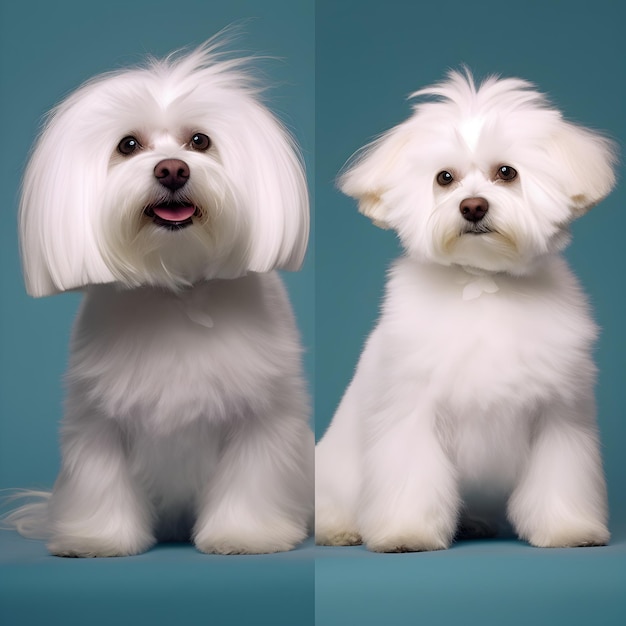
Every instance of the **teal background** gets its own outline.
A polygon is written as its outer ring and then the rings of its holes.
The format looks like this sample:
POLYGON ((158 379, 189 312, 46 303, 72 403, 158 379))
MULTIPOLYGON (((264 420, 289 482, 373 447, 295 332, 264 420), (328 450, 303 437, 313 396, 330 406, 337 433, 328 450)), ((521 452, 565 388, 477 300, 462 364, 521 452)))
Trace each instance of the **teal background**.
MULTIPOLYGON (((354 201, 341 195, 333 186, 338 170, 357 149, 411 114, 407 95, 444 77, 446 70, 466 63, 479 78, 493 73, 526 78, 548 93, 569 119, 607 132, 623 146, 626 135, 626 51, 624 32, 626 5, 618 0, 526 0, 517 2, 449 0, 445 2, 316 0, 316 196, 317 200, 316 277, 316 424, 318 437, 324 432, 353 373, 362 347, 377 318, 387 269, 400 250, 393 232, 380 230, 358 212, 354 201)), ((626 624, 626 432, 624 384, 626 341, 623 324, 626 317, 624 242, 624 165, 619 170, 620 184, 613 194, 574 225, 574 239, 566 254, 589 295, 602 331, 596 354, 600 372, 597 393, 599 417, 610 496, 612 541, 609 547, 592 549, 540 550, 514 540, 465 541, 442 553, 377 555, 358 547, 316 549, 316 621, 324 626, 392 624, 396 626, 467 624, 520 626, 526 624, 626 624)))
MULTIPOLYGON (((197 45, 233 22, 242 30, 232 45, 232 50, 268 56, 257 63, 271 89, 265 94, 269 106, 295 134, 303 151, 312 183, 314 140, 314 0, 232 0, 217 2, 206 0, 109 0, 105 2, 25 0, 10 2, 1 0, 0 9, 0 187, 3 191, 2 224, 0 231, 0 487, 51 487, 58 469, 58 422, 62 413, 62 378, 66 363, 69 334, 80 295, 66 294, 35 300, 25 295, 19 263, 16 228, 17 192, 22 169, 44 113, 78 85, 95 74, 141 61, 146 53, 160 56, 179 48, 197 45)), ((142 556, 118 559, 59 559, 48 555, 42 542, 27 541, 10 532, 0 532, 0 622, 4 626, 139 624, 265 624, 269 626, 313 623, 314 565, 310 543, 288 554, 231 558, 202 555, 189 545, 162 545, 142 556)), ((313 359, 313 247, 302 272, 285 275, 306 348, 305 362, 312 389, 313 359)))
MULTIPOLYGON (((37 134, 43 114, 84 81, 98 73, 142 61, 146 54, 161 56, 179 48, 196 46, 228 25, 235 24, 242 31, 230 47, 233 51, 266 56, 256 63, 270 88, 265 95, 267 103, 299 140, 307 165, 311 189, 314 171, 314 0, 293 3, 288 0, 235 0, 226 2, 145 0, 99 2, 26 0, 0 4, 0 137, 0 183, 4 196, 3 227, 0 231, 0 337, 2 346, 0 388, 0 487, 51 485, 59 464, 57 440, 58 421, 62 414, 62 377, 66 367, 69 334, 81 294, 64 294, 36 300, 25 294, 19 261, 16 220, 19 184, 29 149, 37 134)), ((311 243, 303 271, 284 274, 305 344, 305 363, 312 392, 314 319, 313 248, 311 243)))
MULTIPOLYGON (((519 3, 449 1, 444 3, 408 3, 397 0, 367 4, 356 0, 316 1, 316 193, 317 197, 316 328, 316 431, 322 436, 351 377, 364 341, 377 319, 386 273, 391 261, 401 253, 395 234, 375 227, 370 220, 358 213, 355 201, 342 195, 333 184, 338 171, 357 149, 410 115, 409 94, 444 77, 446 70, 466 63, 479 78, 493 73, 523 77, 537 84, 571 120, 605 131, 623 147, 626 136, 626 48, 621 19, 626 17, 626 4, 609 0, 591 2, 527 1, 519 3)), ((618 187, 609 197, 574 224, 574 237, 566 254, 589 295, 602 331, 596 355, 600 373, 597 395, 601 430, 613 512, 621 518, 626 515, 626 465, 623 450, 626 440, 624 381, 626 358, 626 334, 622 328, 626 314, 623 229, 625 197, 624 170, 620 164, 618 187)))
MULTIPOLYGON (((316 206, 316 229, 303 272, 285 275, 306 346, 305 364, 315 399, 317 433, 322 435, 351 376, 364 340, 376 320, 387 266, 400 252, 393 233, 375 228, 334 186, 335 174, 356 149, 409 115, 408 93, 440 79, 448 68, 467 63, 479 77, 493 72, 524 77, 537 83, 571 119, 608 132, 623 146, 625 137, 626 53, 623 30, 626 8, 619 0, 494 2, 369 0, 169 0, 111 0, 105 3, 24 0, 0 3, 0 183, 4 192, 3 225, 0 234, 0 487, 50 487, 58 469, 58 428, 69 331, 80 296, 71 293, 34 301, 24 293, 17 250, 16 203, 19 178, 42 114, 91 75, 138 61, 146 51, 159 56, 179 47, 198 44, 228 24, 243 21, 237 49, 278 57, 259 61, 273 88, 268 94, 270 106, 294 132, 303 149, 316 206)), ((626 623, 626 480, 624 400, 625 312, 623 233, 624 183, 611 196, 576 224, 568 257, 588 292, 603 330, 596 354, 599 366, 598 405, 611 502, 613 540, 607 548, 541 551, 514 540, 460 542, 449 551, 424 554, 377 555, 360 548, 314 548, 310 541, 291 553, 257 557, 202 556, 190 546, 164 544, 139 557, 90 560, 48 557, 43 544, 0 531, 0 623, 7 626, 51 623, 84 624, 338 625, 490 624, 616 624, 626 623)))

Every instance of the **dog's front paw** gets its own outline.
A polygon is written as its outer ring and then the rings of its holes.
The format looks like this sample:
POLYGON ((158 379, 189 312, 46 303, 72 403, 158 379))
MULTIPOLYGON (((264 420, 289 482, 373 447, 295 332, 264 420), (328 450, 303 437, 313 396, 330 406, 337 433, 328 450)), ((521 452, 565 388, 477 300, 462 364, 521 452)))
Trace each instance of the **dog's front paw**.
POLYGON ((438 502, 438 506, 428 507, 422 507, 421 511, 412 511, 407 507, 399 507, 392 511, 371 507, 361 512, 360 527, 362 538, 368 549, 375 552, 420 552, 446 549, 451 545, 456 529, 456 510, 453 501, 438 502))
POLYGON ((359 545, 363 542, 361 536, 356 529, 348 528, 327 528, 321 529, 317 526, 315 533, 315 541, 317 545, 328 546, 350 546, 359 545))
POLYGON ((365 538, 366 546, 370 551, 377 552, 393 553, 408 552, 421 552, 447 549, 450 544, 450 539, 440 534, 422 533, 415 531, 403 533, 381 535, 365 538))
POLYGON ((372 524, 372 515, 369 516, 369 523, 364 523, 361 528, 363 540, 369 550, 376 552, 420 552, 446 549, 451 545, 455 529, 455 520, 439 512, 438 518, 426 520, 421 516, 405 519, 402 523, 399 519, 388 516, 378 519, 379 524, 372 524))
POLYGON ((318 502, 316 507, 315 516, 315 541, 317 545, 332 546, 346 546, 359 545, 363 542, 356 523, 348 512, 337 507, 323 506, 318 502))
POLYGON ((277 520, 273 523, 260 523, 253 520, 225 524, 210 521, 206 523, 194 533, 194 543, 199 551, 210 554, 266 554, 292 550, 298 544, 306 538, 307 534, 305 525, 300 525, 284 520, 277 520))
POLYGON ((226 535, 219 537, 215 537, 209 540, 195 541, 195 545, 198 550, 207 554, 220 554, 224 555, 247 554, 268 554, 292 550, 298 542, 283 540, 264 540, 261 538, 242 537, 234 535, 226 535))
POLYGON ((527 493, 521 492, 514 496, 509 505, 509 516, 520 538, 527 540, 532 546, 553 548, 568 547, 599 546, 608 544, 610 535, 606 522, 605 506, 593 506, 586 503, 577 502, 570 504, 556 498, 549 500, 545 498, 539 501, 540 506, 527 493), (559 506, 554 506, 555 501, 559 506))
POLYGON ((145 534, 140 536, 128 537, 104 537, 54 536, 47 544, 48 549, 52 555, 63 557, 115 557, 136 555, 146 551, 155 543, 154 537, 145 534))
POLYGON ((531 545, 538 547, 549 547, 553 548, 564 547, 586 547, 607 545, 610 538, 610 534, 607 528, 603 524, 587 525, 579 525, 569 523, 550 530, 541 529, 528 536, 528 540, 531 545))

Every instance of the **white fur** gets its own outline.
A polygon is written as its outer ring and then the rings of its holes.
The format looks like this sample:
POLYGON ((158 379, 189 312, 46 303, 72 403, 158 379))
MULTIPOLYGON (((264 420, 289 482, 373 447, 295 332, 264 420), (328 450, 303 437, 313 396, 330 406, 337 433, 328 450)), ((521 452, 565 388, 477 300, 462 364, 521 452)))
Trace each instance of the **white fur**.
POLYGON ((238 277, 249 271, 265 272, 277 268, 298 269, 305 253, 309 229, 306 184, 301 163, 291 138, 258 99, 258 91, 242 60, 227 60, 216 51, 217 43, 213 41, 186 56, 151 61, 148 66, 104 74, 83 85, 52 111, 31 156, 24 179, 19 222, 26 286, 30 295, 41 296, 90 284, 120 282, 131 287, 150 284, 174 288, 217 277, 238 277), (204 214, 196 228, 182 230, 174 240, 167 231, 146 225, 141 208, 161 200, 163 191, 152 174, 156 164, 164 158, 181 158, 188 163, 192 176, 180 197, 191 198, 204 214), (118 142, 127 135, 136 135, 145 149, 129 158, 115 153, 118 142), (200 131, 209 135, 214 145, 205 153, 188 150, 190 134, 200 131))
POLYGON ((308 201, 303 168, 290 136, 261 104, 241 61, 224 59, 213 41, 193 53, 98 77, 71 95, 53 111, 33 152, 25 175, 20 213, 22 253, 28 292, 38 296, 80 287, 87 289, 73 335, 62 436, 62 468, 51 495, 14 512, 8 519, 25 534, 46 536, 52 554, 72 556, 115 556, 142 553, 158 540, 193 540, 200 551, 223 553, 264 553, 291 549, 306 536, 313 506, 313 443, 298 334, 284 287, 272 268, 300 266, 308 237, 308 201), (192 225, 178 230, 161 227, 143 212, 147 206, 172 198, 183 198, 200 209, 192 225), (153 170, 162 159, 182 159, 189 165, 189 181, 173 193, 158 183, 153 170), (144 149, 126 157, 116 152, 117 143, 128 134, 138 137, 144 149), (205 153, 190 149, 189 137, 197 132, 208 134, 213 144, 205 153))
POLYGON ((604 197, 614 184, 612 146, 605 138, 563 120, 529 84, 520 80, 490 78, 477 89, 470 75, 452 72, 446 82, 417 93, 438 98, 416 106, 413 116, 364 150, 341 177, 342 190, 359 200, 361 210, 378 224, 396 230, 407 252, 391 269, 381 318, 366 344, 354 378, 316 452, 316 539, 319 544, 342 545, 364 542, 374 551, 417 551, 447 548, 457 533, 490 534, 503 529, 504 512, 518 535, 536 546, 604 545, 608 540, 606 493, 597 436, 593 391, 596 370, 590 355, 597 331, 582 291, 559 253, 568 241, 568 223, 604 197), (484 219, 490 233, 467 233, 468 223, 459 212, 462 200, 476 197, 488 199, 490 209, 484 219), (518 177, 508 183, 494 176, 502 164, 517 169, 518 177), (435 183, 438 172, 451 171, 456 180, 445 187, 435 183))

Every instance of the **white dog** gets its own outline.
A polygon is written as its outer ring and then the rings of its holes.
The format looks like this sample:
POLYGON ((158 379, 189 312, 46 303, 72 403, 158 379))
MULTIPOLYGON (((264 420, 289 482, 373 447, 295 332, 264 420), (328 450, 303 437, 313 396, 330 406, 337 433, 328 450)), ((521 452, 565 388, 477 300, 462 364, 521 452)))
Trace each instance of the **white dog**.
POLYGON ((264 553, 291 549, 306 536, 313 509, 313 443, 298 334, 284 287, 274 268, 298 269, 303 259, 308 236, 308 199, 303 168, 292 139, 258 99, 258 91, 244 60, 227 60, 214 40, 193 52, 95 78, 74 92, 51 113, 25 172, 20 210, 21 246, 27 291, 35 297, 85 287, 87 292, 74 328, 62 440, 62 469, 51 494, 14 512, 9 519, 24 534, 47 536, 52 554, 70 556, 115 556, 142 553, 158 540, 192 540, 200 551, 212 553, 264 553))
POLYGON ((608 542, 606 493, 594 414, 592 345, 597 333, 584 296, 560 253, 569 241, 568 224, 606 196, 614 184, 612 144, 601 136, 563 120, 529 84, 521 80, 488 78, 477 90, 471 76, 452 72, 447 81, 415 93, 436 98, 416 106, 413 116, 381 137, 358 156, 341 178, 341 190, 359 200, 360 210, 381 226, 395 229, 407 253, 391 268, 381 319, 367 342, 354 377, 325 436, 318 446, 316 460, 316 535, 318 544, 343 545, 364 542, 373 551, 421 551, 447 548, 460 530, 489 535, 499 529, 498 513, 504 510, 518 535, 536 546, 600 545, 608 542))

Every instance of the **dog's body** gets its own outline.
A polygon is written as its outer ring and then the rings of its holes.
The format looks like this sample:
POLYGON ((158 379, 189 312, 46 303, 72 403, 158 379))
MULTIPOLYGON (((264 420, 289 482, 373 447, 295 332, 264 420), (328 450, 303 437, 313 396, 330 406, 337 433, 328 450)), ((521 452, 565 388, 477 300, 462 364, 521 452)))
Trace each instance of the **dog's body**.
POLYGON ((52 494, 13 513, 9 518, 23 533, 46 537, 52 554, 71 556, 113 556, 141 553, 158 540, 192 540, 202 552, 259 553, 291 549, 306 536, 313 508, 313 443, 298 334, 284 286, 273 268, 297 268, 303 259, 308 233, 308 204, 303 169, 289 135, 259 102, 240 61, 224 60, 210 44, 190 54, 99 78, 74 93, 53 113, 34 151, 25 176, 20 219, 25 276, 29 293, 39 296, 79 287, 87 289, 73 335, 62 437, 62 467, 52 494))
POLYGON ((381 138, 342 178, 343 190, 359 199, 362 211, 379 223, 397 230, 408 252, 391 270, 381 317, 366 345, 353 380, 316 452, 316 540, 320 544, 343 545, 364 542, 374 551, 416 551, 446 548, 457 534, 490 535, 504 529, 506 512, 517 534, 538 546, 602 545, 608 541, 606 495, 596 429, 593 390, 595 374, 591 353, 596 331, 584 295, 559 252, 567 241, 566 216, 575 204, 590 206, 613 184, 609 143, 561 122, 522 81, 491 81, 476 91, 470 79, 453 73, 449 82, 427 91, 446 100, 418 106, 413 118, 381 138), (602 171, 602 180, 589 181, 555 157, 562 149, 573 162, 584 159, 588 177, 602 171), (542 167, 553 163, 555 192, 541 179, 542 167), (560 132, 573 143, 585 140, 586 148, 567 150, 563 139, 550 143, 560 132), (533 128, 544 123, 538 142, 533 128))
POLYGON ((592 514, 603 511, 604 490, 597 448, 592 390, 593 366, 589 353, 596 331, 575 279, 561 259, 555 258, 537 275, 527 278, 497 277, 497 293, 484 292, 472 300, 463 300, 463 291, 476 284, 476 277, 459 268, 429 267, 405 258, 393 267, 381 318, 366 346, 354 378, 324 439, 317 448, 317 537, 321 543, 353 542, 362 535, 374 550, 433 549, 446 547, 456 531, 462 504, 461 526, 484 526, 486 533, 497 532, 508 497, 515 492, 511 514, 519 533, 541 546, 553 542, 563 545, 582 536, 601 541, 608 538, 602 525, 592 514), (566 519, 546 512, 537 517, 536 527, 526 527, 524 521, 538 504, 532 490, 540 491, 547 505, 571 493, 596 504, 587 518, 566 511, 566 519), (531 461, 537 475, 527 473, 531 461), (581 374, 588 379, 581 387, 581 374))
POLYGON ((93 286, 88 289, 74 332, 63 433, 63 467, 50 502, 47 524, 55 530, 49 547, 54 554, 131 554, 145 550, 156 540, 188 540, 192 535, 198 548, 206 552, 270 552, 289 549, 304 538, 312 493, 312 437, 307 423, 308 407, 300 365, 301 348, 286 294, 277 274, 252 274, 238 279, 209 281, 175 294, 155 287, 121 290, 114 286, 93 286))

